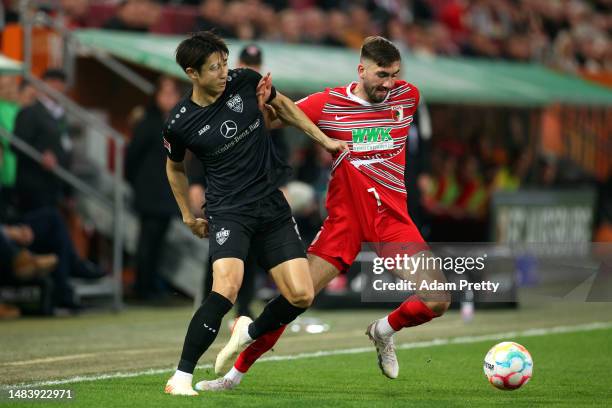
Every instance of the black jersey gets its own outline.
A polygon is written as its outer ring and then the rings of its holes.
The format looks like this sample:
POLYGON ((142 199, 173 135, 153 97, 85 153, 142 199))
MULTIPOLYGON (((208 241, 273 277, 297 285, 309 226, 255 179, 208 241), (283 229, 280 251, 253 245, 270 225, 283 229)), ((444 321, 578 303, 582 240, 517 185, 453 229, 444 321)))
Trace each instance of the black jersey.
MULTIPOLYGON (((266 197, 276 190, 286 178, 291 169, 279 157, 272 148, 272 142, 257 104, 256 87, 261 78, 261 74, 249 69, 235 69, 229 71, 226 88, 222 94, 213 104, 202 107, 193 102, 190 95, 181 100, 172 111, 164 127, 163 138, 168 157, 177 163, 183 160, 187 148, 202 162, 205 173, 206 189, 206 210, 209 214, 229 209, 234 209, 266 197)), ((270 101, 277 95, 273 87, 270 101)))

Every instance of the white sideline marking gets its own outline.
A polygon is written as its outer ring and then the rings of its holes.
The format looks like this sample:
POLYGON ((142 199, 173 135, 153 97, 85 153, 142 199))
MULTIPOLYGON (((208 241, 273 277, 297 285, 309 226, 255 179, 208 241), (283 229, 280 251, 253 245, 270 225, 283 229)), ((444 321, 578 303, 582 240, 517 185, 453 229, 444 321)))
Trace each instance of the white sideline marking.
POLYGON ((21 361, 9 362, 0 364, 0 365, 5 366, 20 366, 33 364, 48 363, 70 360, 80 359, 87 358, 93 358, 98 357, 98 353, 86 353, 82 354, 78 354, 63 356, 52 357, 21 361))
MULTIPOLYGON (((0 363, 0 367, 9 366, 20 366, 47 363, 66 361, 78 359, 97 358, 105 352, 98 352, 94 353, 88 353, 69 355, 51 357, 29 360, 25 360, 2 363, 0 363)), ((146 354, 156 352, 172 350, 168 347, 164 348, 154 348, 138 350, 120 350, 111 352, 114 354, 146 354)))
MULTIPOLYGON (((534 337, 555 334, 591 331, 612 328, 612 322, 595 322, 586 324, 571 326, 558 326, 550 328, 538 328, 525 330, 475 336, 465 336, 443 339, 399 344, 396 348, 401 350, 430 347, 453 344, 464 344, 475 343, 490 340, 502 340, 514 337, 534 337)), ((109 379, 137 377, 143 375, 153 375, 174 372, 174 367, 164 369, 151 369, 135 372, 123 372, 111 373, 93 376, 76 376, 65 379, 10 385, 1 385, 0 389, 18 388, 27 388, 49 386, 83 382, 88 382, 109 379)), ((351 354, 356 354, 373 351, 374 347, 360 347, 355 348, 314 352, 261 358, 258 362, 283 361, 351 354)), ((198 365, 199 369, 213 368, 211 363, 204 365, 198 365)))

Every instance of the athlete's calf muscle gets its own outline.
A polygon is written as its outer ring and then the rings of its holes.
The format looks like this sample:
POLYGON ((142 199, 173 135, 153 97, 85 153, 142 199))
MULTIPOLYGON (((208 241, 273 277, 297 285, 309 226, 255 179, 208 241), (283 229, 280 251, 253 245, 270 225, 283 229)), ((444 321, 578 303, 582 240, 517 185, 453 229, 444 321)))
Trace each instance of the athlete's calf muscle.
MULTIPOLYGON (((430 289, 432 283, 437 282, 436 288, 440 287, 447 282, 446 278, 443 272, 432 263, 432 267, 428 268, 426 262, 415 271, 411 270, 397 269, 393 271, 393 274, 398 277, 415 283, 416 288, 415 292, 427 306, 437 314, 443 314, 449 306, 450 300, 450 293, 444 290, 430 289)), ((433 257, 433 253, 425 251, 412 255, 416 257, 423 256, 425 258, 433 257)))

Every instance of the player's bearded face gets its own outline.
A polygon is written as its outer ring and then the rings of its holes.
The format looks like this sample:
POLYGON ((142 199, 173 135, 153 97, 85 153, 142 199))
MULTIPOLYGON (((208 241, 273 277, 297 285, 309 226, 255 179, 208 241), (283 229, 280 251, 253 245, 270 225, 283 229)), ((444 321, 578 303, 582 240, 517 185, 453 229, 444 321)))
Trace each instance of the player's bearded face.
POLYGON ((388 93, 395 85, 395 81, 399 73, 401 63, 398 61, 387 67, 380 67, 375 63, 365 64, 361 77, 364 90, 370 102, 377 103, 384 101, 388 93))
POLYGON ((369 101, 376 103, 382 102, 386 97, 389 90, 387 87, 381 85, 371 84, 364 84, 364 88, 368 97, 369 101))

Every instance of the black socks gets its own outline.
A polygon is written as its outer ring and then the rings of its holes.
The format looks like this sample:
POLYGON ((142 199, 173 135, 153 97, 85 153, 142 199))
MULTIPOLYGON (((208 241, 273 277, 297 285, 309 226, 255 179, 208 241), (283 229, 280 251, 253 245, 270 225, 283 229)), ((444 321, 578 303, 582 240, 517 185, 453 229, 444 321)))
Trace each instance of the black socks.
MULTIPOLYGON (((211 292, 193 316, 188 328, 178 368, 181 372, 193 373, 199 359, 214 341, 218 333, 224 315, 234 306, 228 299, 216 292, 211 292)), ((255 339, 268 332, 276 329, 291 322, 307 309, 294 306, 280 295, 268 303, 260 315, 248 328, 249 337, 255 339)))
POLYGON ((252 339, 256 339, 267 332, 275 330, 282 326, 291 322, 306 310, 305 308, 300 308, 292 305, 281 294, 268 303, 260 315, 255 319, 253 323, 249 325, 248 330, 249 335, 252 339))
POLYGON ((193 373, 199 359, 206 350, 210 347, 217 335, 224 315, 232 308, 233 304, 225 297, 214 291, 210 294, 195 313, 189 325, 185 339, 180 361, 178 366, 178 370, 188 373, 193 373))

